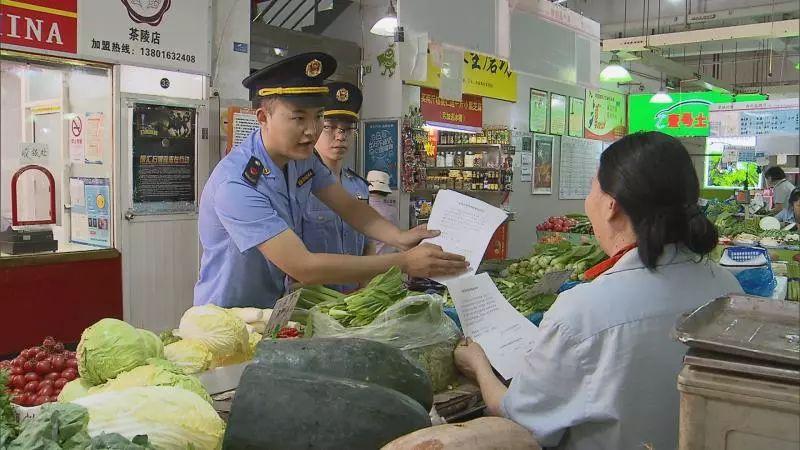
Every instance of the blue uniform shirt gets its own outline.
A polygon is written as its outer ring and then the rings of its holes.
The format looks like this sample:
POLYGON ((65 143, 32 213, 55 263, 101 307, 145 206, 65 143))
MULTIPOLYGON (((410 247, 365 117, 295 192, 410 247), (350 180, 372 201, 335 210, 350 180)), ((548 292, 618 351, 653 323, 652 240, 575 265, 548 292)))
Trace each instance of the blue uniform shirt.
POLYGON ((305 160, 291 161, 287 164, 288 184, 283 170, 270 159, 262 142, 260 130, 256 130, 217 165, 203 189, 199 211, 199 234, 203 250, 199 277, 194 290, 194 305, 211 303, 224 307, 272 307, 285 291, 285 273, 262 255, 257 246, 288 229, 300 234, 302 216, 312 192, 333 184, 336 180, 317 156, 305 160), (246 168, 253 168, 249 165, 251 157, 257 158, 264 167, 254 187, 243 175, 246 168))
MULTIPOLYGON (((346 223, 334 212, 312 194, 303 216, 303 223, 302 232, 303 240, 309 251, 315 253, 323 253, 342 254, 359 256, 363 255, 366 245, 366 237, 346 223)), ((351 194, 358 199, 367 202, 369 197, 368 186, 367 182, 349 169, 345 169, 340 177, 342 186, 351 194)), ((344 292, 348 292, 356 289, 358 284, 346 284, 344 285, 330 285, 329 287, 344 292)))

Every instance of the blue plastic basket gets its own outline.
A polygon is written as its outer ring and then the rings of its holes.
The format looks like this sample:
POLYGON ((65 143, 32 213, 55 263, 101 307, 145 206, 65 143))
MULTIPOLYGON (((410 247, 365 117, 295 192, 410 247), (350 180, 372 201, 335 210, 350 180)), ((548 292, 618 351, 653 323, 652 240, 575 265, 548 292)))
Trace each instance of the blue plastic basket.
POLYGON ((770 259, 769 254, 766 249, 758 247, 735 246, 733 247, 729 247, 725 249, 725 253, 734 261, 738 263, 748 263, 763 255, 769 263, 770 259))

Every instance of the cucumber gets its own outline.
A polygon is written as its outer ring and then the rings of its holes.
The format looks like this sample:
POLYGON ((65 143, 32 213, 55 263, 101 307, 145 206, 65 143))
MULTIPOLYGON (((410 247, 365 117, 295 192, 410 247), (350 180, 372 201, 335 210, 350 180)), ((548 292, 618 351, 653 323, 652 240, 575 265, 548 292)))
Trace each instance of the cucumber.
POLYGON ((375 450, 397 438, 431 425, 428 413, 415 401, 401 393, 378 385, 323 375, 271 368, 261 364, 251 364, 244 370, 232 404, 222 449, 240 450, 257 449, 322 449, 375 450))
POLYGON ((273 368, 338 377, 377 384, 404 394, 416 401, 428 412, 433 407, 433 389, 431 380, 423 369, 409 359, 398 349, 382 343, 368 340, 352 338, 314 338, 312 339, 265 339, 258 344, 254 362, 273 368))

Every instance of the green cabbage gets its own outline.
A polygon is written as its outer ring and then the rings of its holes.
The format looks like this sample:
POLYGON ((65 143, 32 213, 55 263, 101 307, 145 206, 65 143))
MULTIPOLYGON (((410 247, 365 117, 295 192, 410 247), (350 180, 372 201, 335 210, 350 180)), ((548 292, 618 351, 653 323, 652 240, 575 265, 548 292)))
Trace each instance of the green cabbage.
POLYGON ((147 334, 120 320, 106 318, 85 329, 82 335, 77 349, 78 369, 81 378, 86 382, 92 385, 100 385, 122 373, 144 364, 148 358, 155 357, 164 352, 162 348, 149 341, 147 334))
POLYGON ((89 394, 89 390, 92 386, 84 381, 82 378, 78 378, 67 383, 62 389, 58 397, 58 401, 64 403, 70 402, 78 398, 85 396, 89 394))
POLYGON ((215 450, 219 448, 224 434, 224 423, 212 406, 197 395, 187 390, 169 386, 150 386, 146 387, 134 387, 86 396, 73 402, 88 409, 90 418, 87 430, 92 437, 105 433, 117 433, 129 439, 139 435, 147 435, 151 444, 158 449, 174 449, 215 450))
POLYGON ((160 338, 154 333, 148 330, 142 329, 138 330, 142 337, 147 348, 148 353, 152 355, 151 357, 156 358, 164 358, 164 346, 160 338))
POLYGON ((194 306, 186 311, 180 321, 179 330, 180 337, 185 340, 194 340, 203 344, 211 353, 216 362, 245 354, 248 350, 249 338, 245 322, 234 314, 225 309, 212 305, 194 306))
POLYGON ((153 386, 172 386, 182 388, 197 394, 210 404, 212 400, 202 384, 196 377, 183 374, 181 369, 167 361, 154 359, 149 359, 147 365, 140 366, 122 374, 102 385, 89 388, 89 394, 95 394, 104 392, 120 390, 132 387, 153 386))
POLYGON ((183 373, 190 374, 201 372, 206 370, 210 367, 212 359, 212 354, 203 344, 197 341, 185 339, 165 346, 164 350, 165 358, 183 370, 183 373))

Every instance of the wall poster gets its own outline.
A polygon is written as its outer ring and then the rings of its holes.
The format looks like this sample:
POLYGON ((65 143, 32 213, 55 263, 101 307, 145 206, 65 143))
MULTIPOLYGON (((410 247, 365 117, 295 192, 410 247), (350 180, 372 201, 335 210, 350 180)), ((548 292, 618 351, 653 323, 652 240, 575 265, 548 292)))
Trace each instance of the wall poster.
POLYGON ((536 133, 545 133, 547 130, 547 122, 549 102, 547 92, 534 89, 530 89, 529 131, 536 133))
POLYGON ((71 225, 70 232, 70 240, 73 242, 103 247, 110 247, 111 243, 110 238, 111 210, 110 180, 106 178, 94 178, 72 177, 70 181, 70 195, 71 199, 70 220, 71 225))
POLYGON ((133 209, 141 214, 165 214, 177 212, 195 211, 195 189, 196 119, 197 113, 196 108, 143 104, 135 104, 133 108, 132 143, 132 175, 133 209))
POLYGON ((592 180, 596 174, 599 166, 600 155, 604 149, 604 142, 595 140, 576 138, 566 136, 561 138, 560 157, 560 174, 559 199, 585 199, 591 190, 592 180))
POLYGON ((555 135, 565 135, 567 131, 566 127, 567 115, 567 100, 566 96, 553 93, 551 93, 550 104, 550 134, 555 135))
POLYGON ((553 135, 535 134, 533 141, 533 167, 532 194, 540 194, 547 195, 552 194, 553 151, 555 139, 553 135))
POLYGON ((398 163, 399 141, 399 121, 395 119, 384 120, 368 121, 364 122, 364 140, 365 174, 372 170, 384 171, 390 175, 390 187, 395 190, 398 185, 397 175, 398 163))
POLYGON ((625 96, 626 95, 601 89, 597 91, 587 90, 585 104, 585 136, 586 138, 612 142, 626 135, 627 134, 626 105, 625 96))
POLYGON ((584 137, 584 100, 579 98, 571 97, 570 98, 569 116, 568 125, 568 135, 572 137, 584 137))

